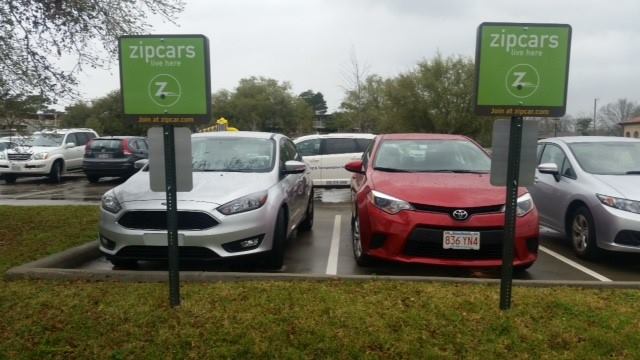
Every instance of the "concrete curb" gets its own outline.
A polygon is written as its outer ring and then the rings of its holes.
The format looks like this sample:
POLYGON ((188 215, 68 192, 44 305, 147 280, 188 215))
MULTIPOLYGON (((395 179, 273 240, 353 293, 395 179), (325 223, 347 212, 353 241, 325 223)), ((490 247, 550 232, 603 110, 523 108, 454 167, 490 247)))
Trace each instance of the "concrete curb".
MULTIPOLYGON (((168 273, 164 271, 102 270, 72 269, 72 267, 82 264, 101 256, 97 241, 93 241, 26 264, 9 269, 4 276, 5 280, 9 281, 35 279, 68 281, 72 280, 93 281, 135 282, 151 282, 155 283, 168 282, 168 273)), ((336 276, 321 274, 269 273, 213 272, 197 271, 183 271, 179 274, 182 282, 256 281, 357 281, 401 281, 468 284, 499 285, 500 279, 487 279, 443 277, 371 275, 340 275, 336 276)), ((568 287, 610 289, 640 289, 640 282, 632 281, 614 281, 610 282, 590 281, 521 280, 515 279, 512 285, 520 287, 568 287)))

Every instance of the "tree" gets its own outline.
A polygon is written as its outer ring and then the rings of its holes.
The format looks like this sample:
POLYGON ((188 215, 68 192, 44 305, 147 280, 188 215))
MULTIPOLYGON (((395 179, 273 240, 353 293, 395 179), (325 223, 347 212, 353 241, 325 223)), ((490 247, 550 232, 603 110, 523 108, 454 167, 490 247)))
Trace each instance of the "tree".
POLYGON ((281 83, 276 80, 262 77, 252 77, 245 79, 241 79, 235 91, 222 90, 212 95, 214 119, 223 116, 230 120, 231 125, 242 130, 265 131, 273 131, 292 135, 310 131, 314 112, 310 106, 302 99, 292 94, 290 84, 286 82, 281 83))
POLYGON ((591 130, 591 124, 593 120, 591 117, 580 117, 576 119, 575 124, 576 132, 580 135, 589 135, 589 134, 591 130))
POLYGON ((341 105, 342 109, 346 110, 344 115, 350 119, 354 128, 360 131, 371 131, 372 122, 368 121, 365 112, 365 80, 368 76, 369 69, 368 65, 362 65, 358 60, 354 50, 352 50, 350 57, 350 68, 343 72, 343 79, 345 83, 343 87, 346 93, 345 99, 341 105))
POLYGON ((60 0, 2 0, 0 4, 0 72, 0 99, 11 94, 38 94, 53 98, 59 96, 76 96, 77 75, 84 66, 103 67, 117 55, 117 37, 124 34, 137 34, 148 33, 151 27, 145 19, 149 19, 149 14, 159 15, 171 22, 176 14, 182 11, 184 6, 182 0, 97 1, 89 0, 64 1, 60 0), (75 59, 75 65, 71 70, 61 68, 57 63, 64 55, 75 59), (94 47, 95 42, 101 44, 102 49, 94 47), (108 56, 104 56, 105 50, 108 56))
POLYGON ((25 126, 28 119, 36 116, 36 114, 44 112, 48 110, 47 106, 50 102, 48 98, 38 95, 31 95, 18 94, 14 95, 6 95, 4 98, 0 99, 0 127, 11 131, 14 129, 25 126))
POLYGON ((620 135, 621 129, 619 123, 626 121, 632 118, 637 108, 637 104, 626 99, 619 99, 616 101, 608 104, 600 108, 598 120, 595 125, 604 130, 607 135, 620 135))
POLYGON ((311 90, 307 90, 298 96, 305 101, 313 110, 316 115, 322 115, 326 114, 328 108, 326 102, 322 93, 320 92, 315 93, 311 90))

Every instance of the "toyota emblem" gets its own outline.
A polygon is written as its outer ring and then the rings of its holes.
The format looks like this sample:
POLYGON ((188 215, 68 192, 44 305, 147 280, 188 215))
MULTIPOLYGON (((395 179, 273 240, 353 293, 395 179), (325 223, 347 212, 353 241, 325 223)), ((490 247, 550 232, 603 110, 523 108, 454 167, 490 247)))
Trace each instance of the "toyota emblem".
POLYGON ((467 211, 460 209, 456 210, 455 209, 452 213, 453 218, 454 218, 457 220, 463 220, 467 219, 469 215, 467 211))

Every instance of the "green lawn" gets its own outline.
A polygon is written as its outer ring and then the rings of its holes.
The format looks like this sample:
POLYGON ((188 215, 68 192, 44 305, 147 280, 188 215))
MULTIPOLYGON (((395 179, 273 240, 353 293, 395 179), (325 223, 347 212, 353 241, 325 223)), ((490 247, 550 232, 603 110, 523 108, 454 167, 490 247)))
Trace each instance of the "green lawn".
MULTIPOLYGON (((0 359, 26 358, 93 359, 233 358, 238 359, 270 358, 287 359, 314 358, 478 358, 482 359, 505 358, 640 358, 640 292, 631 290, 599 290, 556 288, 514 288, 513 309, 503 313, 498 310, 498 286, 489 286, 378 281, 285 281, 185 284, 182 289, 183 305, 175 311, 168 307, 168 290, 165 284, 136 284, 34 281, 5 282, 0 279, 0 359)), ((96 207, 0 207, 0 269, 3 273, 10 267, 95 238, 98 211, 96 207)))

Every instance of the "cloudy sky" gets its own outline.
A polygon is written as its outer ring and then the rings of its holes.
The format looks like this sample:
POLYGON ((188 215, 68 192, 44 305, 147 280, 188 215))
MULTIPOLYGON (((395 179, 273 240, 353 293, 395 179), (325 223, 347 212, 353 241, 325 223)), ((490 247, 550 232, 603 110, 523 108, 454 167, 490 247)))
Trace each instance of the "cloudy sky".
MULTIPOLYGON (((483 22, 530 22, 570 24, 573 29, 567 110, 568 115, 592 114, 594 98, 598 98, 598 106, 623 98, 640 101, 640 0, 598 1, 575 0, 535 1, 504 0, 496 1, 456 0, 439 1, 413 0, 186 0, 186 10, 177 18, 178 27, 162 21, 155 24, 154 33, 205 34, 210 40, 213 91, 235 88, 242 77, 262 76, 290 82, 296 94, 308 89, 323 93, 330 109, 336 110, 344 94, 345 74, 350 68, 351 53, 355 54, 360 64, 366 65, 369 73, 389 77, 410 70, 420 60, 432 58, 438 51, 445 56, 453 55, 474 56, 477 25, 483 22)), ((87 70, 80 77, 83 98, 93 99, 119 87, 117 63, 107 70, 87 70)))

